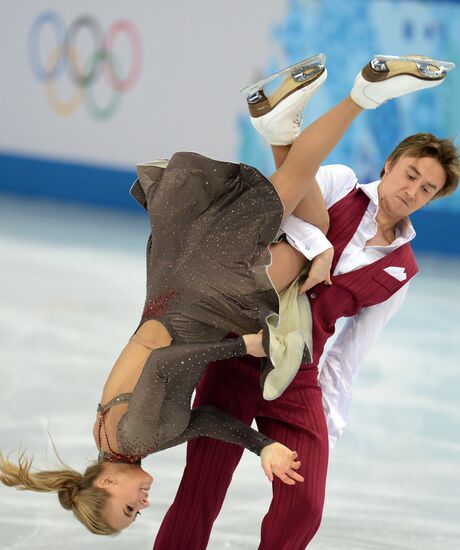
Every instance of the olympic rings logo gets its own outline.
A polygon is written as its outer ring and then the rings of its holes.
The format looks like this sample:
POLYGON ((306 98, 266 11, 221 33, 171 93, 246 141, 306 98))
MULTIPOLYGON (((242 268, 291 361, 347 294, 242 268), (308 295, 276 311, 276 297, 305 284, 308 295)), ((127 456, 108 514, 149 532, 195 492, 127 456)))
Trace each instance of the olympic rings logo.
POLYGON ((37 16, 31 26, 28 38, 28 55, 31 68, 36 78, 43 83, 50 103, 55 112, 65 117, 75 112, 83 99, 89 113, 96 119, 103 120, 110 118, 118 110, 122 94, 133 87, 139 76, 142 64, 142 42, 139 32, 134 24, 125 18, 111 24, 106 33, 97 19, 89 15, 83 15, 75 19, 67 29, 61 17, 55 11, 47 11, 37 16), (123 75, 120 60, 114 55, 114 45, 120 34, 125 34, 130 46, 130 67, 123 75), (56 87, 56 81, 66 72, 75 87, 70 97, 65 100, 59 97, 56 87), (95 100, 94 86, 102 77, 108 85, 112 94, 103 106, 95 100), (77 49, 78 38, 83 31, 91 36, 92 50, 83 60, 77 49), (40 47, 47 26, 51 28, 55 45, 43 59, 40 53, 40 47))

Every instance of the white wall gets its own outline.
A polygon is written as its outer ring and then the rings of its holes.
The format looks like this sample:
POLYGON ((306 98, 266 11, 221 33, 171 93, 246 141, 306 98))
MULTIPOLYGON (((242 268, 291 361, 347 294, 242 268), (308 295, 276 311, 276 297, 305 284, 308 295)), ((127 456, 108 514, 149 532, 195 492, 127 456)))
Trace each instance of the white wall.
MULTIPOLYGON (((166 157, 176 150, 196 150, 215 157, 235 160, 237 135, 235 116, 246 109, 239 88, 251 81, 266 64, 267 58, 276 49, 269 41, 269 29, 283 15, 287 2, 283 0, 179 0, 167 2, 140 0, 129 2, 118 0, 105 1, 83 0, 76 2, 50 1, 2 0, 0 20, 0 150, 34 155, 132 167, 138 161, 160 156, 166 157), (136 84, 122 96, 119 111, 106 121, 93 120, 82 103, 70 116, 59 116, 50 106, 44 84, 35 78, 29 59, 27 44, 32 23, 39 14, 51 9, 61 16, 67 27, 79 16, 89 14, 98 19, 105 32, 115 20, 127 18, 137 26, 143 45, 142 68, 136 84)), ((50 26, 44 26, 39 43, 39 56, 45 61, 57 44, 50 26)), ((130 61, 130 48, 126 36, 120 35, 113 47, 126 75, 130 61)), ((53 84, 61 99, 68 99, 75 89, 65 71, 53 84)), ((84 30, 78 34, 77 47, 80 56, 86 59, 92 48, 91 34, 84 30)), ((99 78, 94 89, 96 98, 103 104, 110 98, 110 89, 104 78, 99 78)))

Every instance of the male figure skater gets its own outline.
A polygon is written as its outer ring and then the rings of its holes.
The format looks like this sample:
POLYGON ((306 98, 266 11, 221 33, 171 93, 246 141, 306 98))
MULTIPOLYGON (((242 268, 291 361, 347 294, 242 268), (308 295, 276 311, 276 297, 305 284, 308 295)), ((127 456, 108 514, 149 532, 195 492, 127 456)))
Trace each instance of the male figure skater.
MULTIPOLYGON (((322 250, 304 286, 312 310, 313 328, 313 357, 311 363, 303 363, 293 381, 280 397, 272 401, 264 401, 259 382, 260 367, 258 360, 249 356, 210 364, 197 390, 194 406, 215 405, 250 424, 254 418, 261 432, 297 451, 305 481, 292 487, 274 480, 272 502, 262 524, 259 550, 303 550, 319 528, 322 514, 329 448, 333 447, 347 420, 352 385, 364 356, 389 320, 399 308, 407 292, 408 283, 418 270, 409 242, 416 236, 408 216, 435 198, 450 195, 457 187, 460 168, 458 153, 452 141, 439 139, 429 134, 416 134, 401 142, 389 156, 377 181, 361 186, 350 168, 339 165, 321 167, 317 174, 317 181, 330 216, 329 243, 323 244, 321 234, 311 238, 311 228, 299 219, 292 219, 284 227, 290 243, 308 257, 311 249, 322 250), (335 323, 340 316, 349 318, 323 361, 318 384, 318 366, 326 341, 334 333, 335 323)), ((162 524, 153 550, 204 550, 242 452, 241 448, 215 440, 201 438, 188 443, 186 467, 177 495, 162 524)), ((360 108, 375 108, 389 99, 441 83, 446 74, 441 63, 403 58, 395 59, 379 57, 374 58, 357 77, 350 98, 360 108)), ((308 88, 297 91, 277 105, 269 103, 261 117, 251 108, 253 124, 272 146, 276 164, 280 167, 290 146, 299 133, 299 115, 310 95, 308 88)))

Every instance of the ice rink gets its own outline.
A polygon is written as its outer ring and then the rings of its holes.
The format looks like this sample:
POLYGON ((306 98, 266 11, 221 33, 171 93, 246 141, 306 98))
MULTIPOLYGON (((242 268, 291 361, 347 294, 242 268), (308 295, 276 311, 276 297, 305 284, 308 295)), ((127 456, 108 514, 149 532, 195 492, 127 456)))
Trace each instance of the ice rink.
MULTIPOLYGON (((144 299, 145 277, 144 250, 148 232, 147 216, 0 197, 0 448, 4 452, 25 448, 36 457, 36 465, 43 468, 57 464, 46 432, 50 433, 63 459, 78 470, 97 457, 91 431, 104 380, 117 356, 138 323, 144 299)), ((460 354, 459 349, 460 259, 419 257, 421 272, 413 282, 406 302, 366 360, 355 388, 350 424, 331 457, 324 519, 320 531, 309 548, 316 550, 456 550, 460 549, 460 354)), ((131 529, 114 539, 92 536, 66 511, 62 510, 55 494, 23 493, 0 486, 0 549, 82 550, 86 548, 150 549, 163 516, 173 498, 183 468, 185 449, 184 445, 145 459, 145 466, 155 477, 150 506, 131 529)), ((269 502, 270 488, 255 456, 245 453, 211 538, 208 549, 256 550, 260 523, 269 502)))

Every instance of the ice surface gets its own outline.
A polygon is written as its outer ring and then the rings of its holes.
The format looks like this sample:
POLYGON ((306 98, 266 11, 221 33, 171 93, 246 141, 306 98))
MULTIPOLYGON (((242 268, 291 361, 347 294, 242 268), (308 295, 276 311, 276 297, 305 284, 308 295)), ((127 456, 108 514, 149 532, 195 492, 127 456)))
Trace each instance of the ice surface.
MULTIPOLYGON (((0 447, 3 452, 25 447, 36 457, 36 466, 45 467, 56 464, 46 432, 51 433, 62 458, 77 469, 96 456, 91 430, 104 379, 138 321, 145 295, 144 252, 148 230, 147 217, 0 196, 0 447)), ((314 550, 454 550, 460 548, 460 403, 459 302, 460 260, 423 257, 420 261, 422 272, 413 283, 407 301, 366 360, 356 386, 350 423, 331 457, 325 513, 321 529, 310 547, 314 550)), ((0 549, 29 549, 138 548, 150 549, 163 515, 173 498, 184 463, 184 445, 146 459, 145 466, 157 478, 151 493, 152 504, 131 529, 113 539, 91 535, 67 512, 62 510, 54 494, 24 493, 0 486, 0 549)), ((254 454, 245 453, 207 548, 256 550, 260 523, 270 499, 270 488, 254 454)))

